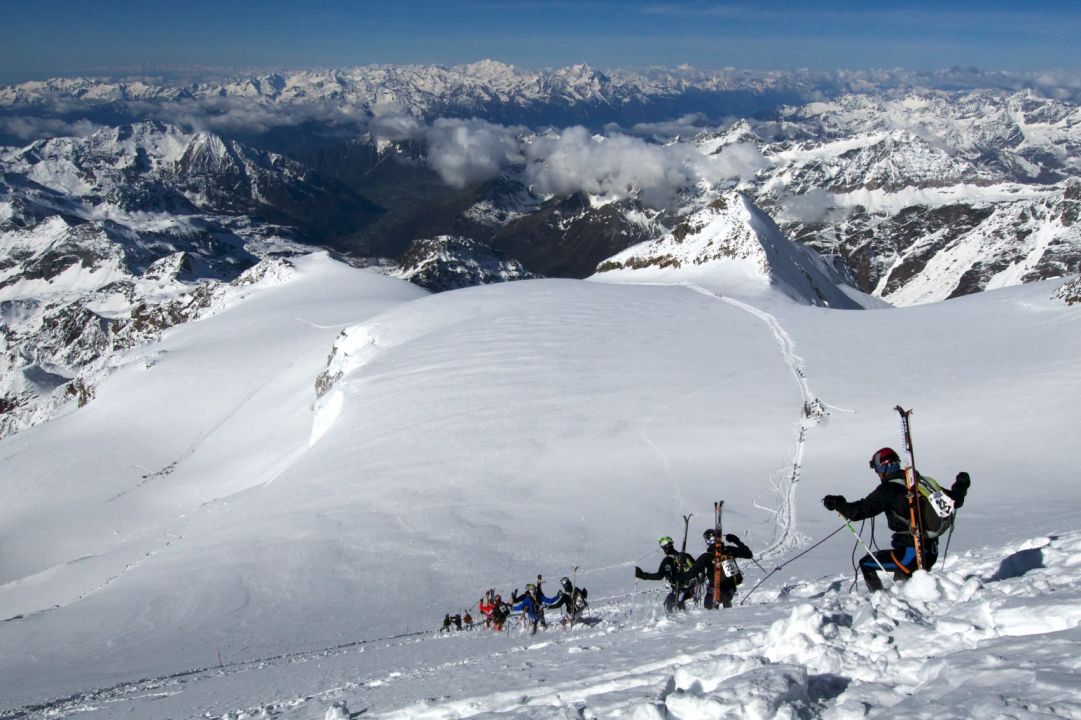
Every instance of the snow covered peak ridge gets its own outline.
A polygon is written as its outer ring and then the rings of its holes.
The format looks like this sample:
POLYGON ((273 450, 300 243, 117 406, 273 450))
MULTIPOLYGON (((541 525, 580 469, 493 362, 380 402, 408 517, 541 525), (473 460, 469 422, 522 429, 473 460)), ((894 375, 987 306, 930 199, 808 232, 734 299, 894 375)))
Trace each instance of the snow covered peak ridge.
POLYGON ((943 87, 955 90, 989 88, 1002 94, 1022 92, 1070 102, 1078 100, 1077 86, 1047 74, 1032 77, 974 73, 848 72, 764 72, 734 69, 702 70, 684 67, 601 71, 582 65, 535 71, 488 60, 460 66, 416 65, 386 65, 355 68, 278 72, 228 79, 177 83, 162 79, 100 80, 73 78, 31 82, 0 88, 0 142, 15 143, 68 134, 84 134, 102 124, 112 125, 147 117, 184 122, 186 127, 224 132, 260 132, 312 122, 332 127, 361 126, 391 110, 429 121, 437 117, 478 118, 502 124, 522 124, 537 128, 584 124, 596 130, 611 122, 627 127, 636 123, 665 121, 695 112, 714 118, 773 113, 781 106, 850 94, 943 87))
POLYGON ((843 281, 816 253, 787 239, 772 220, 741 192, 734 191, 726 194, 691 215, 663 237, 637 245, 601 263, 592 279, 615 282, 693 283, 727 295, 759 295, 771 289, 796 302, 845 309, 860 306, 837 287, 843 281))

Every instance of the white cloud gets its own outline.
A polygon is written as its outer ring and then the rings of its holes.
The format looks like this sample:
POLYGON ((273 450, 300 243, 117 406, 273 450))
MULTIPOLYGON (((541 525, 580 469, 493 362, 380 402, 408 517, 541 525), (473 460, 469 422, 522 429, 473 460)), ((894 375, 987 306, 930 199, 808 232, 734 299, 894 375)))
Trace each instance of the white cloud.
POLYGON ((475 182, 479 182, 499 176, 506 168, 522 162, 522 143, 516 130, 477 119, 459 120, 441 118, 432 123, 425 133, 428 146, 428 161, 447 183, 460 187, 475 182))
POLYGON ((85 137, 104 127, 88 120, 78 120, 70 122, 57 118, 44 118, 25 116, 13 116, 9 117, 0 117, 0 133, 8 134, 25 142, 30 142, 41 138, 68 137, 72 136, 85 137))
POLYGON ((821 222, 835 205, 834 195, 821 189, 815 189, 803 194, 787 196, 783 201, 777 219, 781 221, 794 221, 806 224, 821 222))
POLYGON ((622 135, 595 138, 583 127, 571 127, 558 134, 538 138, 527 146, 527 180, 540 194, 564 194, 581 190, 591 194, 619 198, 637 195, 648 205, 663 207, 671 203, 679 191, 703 181, 713 183, 748 177, 766 162, 753 146, 735 146, 715 156, 706 156, 689 144, 656 145, 639 138, 622 135))

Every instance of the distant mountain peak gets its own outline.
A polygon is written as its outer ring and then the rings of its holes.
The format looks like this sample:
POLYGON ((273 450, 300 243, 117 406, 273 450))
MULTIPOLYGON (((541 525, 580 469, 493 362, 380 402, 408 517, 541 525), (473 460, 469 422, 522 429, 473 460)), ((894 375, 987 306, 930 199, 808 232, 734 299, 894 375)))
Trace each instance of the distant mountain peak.
POLYGON ((837 287, 841 281, 816 253, 787 239, 773 221, 742 192, 730 191, 689 216, 661 238, 634 246, 600 264, 594 279, 633 282, 692 282, 725 292, 759 294, 771 288, 797 302, 841 308, 853 308, 857 305, 837 287))

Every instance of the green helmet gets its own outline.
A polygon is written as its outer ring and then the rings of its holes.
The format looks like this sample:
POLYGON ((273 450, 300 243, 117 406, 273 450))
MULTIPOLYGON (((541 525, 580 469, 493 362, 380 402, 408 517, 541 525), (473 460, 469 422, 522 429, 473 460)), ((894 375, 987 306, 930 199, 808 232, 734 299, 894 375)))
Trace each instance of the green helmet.
POLYGON ((674 542, 672 538, 668 536, 663 536, 658 539, 659 544, 663 547, 669 545, 673 545, 674 547, 674 542))

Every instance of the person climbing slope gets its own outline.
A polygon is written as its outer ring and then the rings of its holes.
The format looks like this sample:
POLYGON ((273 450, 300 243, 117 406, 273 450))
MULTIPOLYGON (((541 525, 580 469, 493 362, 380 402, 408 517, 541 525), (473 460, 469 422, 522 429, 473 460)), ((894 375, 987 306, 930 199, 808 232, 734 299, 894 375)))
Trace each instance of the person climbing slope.
POLYGON ((573 625, 580 615, 588 605, 586 598, 588 594, 587 589, 574 587, 570 578, 564 577, 560 579, 560 590, 556 597, 551 599, 550 603, 546 604, 546 609, 554 609, 563 608, 565 613, 562 622, 566 625, 573 625))
POLYGON ((706 550, 696 559, 692 568, 682 576, 684 583, 693 579, 706 582, 703 605, 706 609, 715 609, 718 605, 729 609, 737 588, 737 579, 721 573, 719 605, 714 604, 713 595, 714 588, 715 566, 718 556, 731 558, 752 559, 754 554, 735 534, 729 533, 725 535, 723 541, 717 538, 714 528, 709 528, 702 534, 707 544, 706 550), (724 541, 732 543, 731 545, 725 545, 724 541), (720 542, 720 549, 716 546, 720 542))
POLYGON ((545 605, 556 600, 553 598, 548 598, 543 595, 540 585, 531 583, 526 585, 526 594, 519 596, 516 589, 512 594, 511 603, 511 610, 515 612, 521 612, 526 619, 531 625, 531 634, 535 634, 539 625, 546 629, 547 625, 544 613, 545 605))
MULTIPOLYGON (((925 519, 923 528, 914 532, 911 522, 912 512, 909 504, 905 472, 902 468, 899 455, 891 448, 885 447, 874 453, 869 464, 880 480, 879 485, 863 499, 850 502, 842 495, 826 495, 822 501, 825 509, 837 512, 850 521, 867 519, 884 513, 892 534, 891 549, 869 553, 860 559, 859 566, 870 591, 880 591, 884 587, 877 570, 893 571, 895 580, 907 579, 917 568, 915 542, 919 539, 923 555, 923 569, 929 569, 935 564, 938 554, 938 536, 949 526, 935 512, 930 502, 920 503, 923 508, 921 514, 925 519), (930 528, 932 521, 938 527, 930 528)), ((919 484, 919 497, 941 493, 953 503, 949 507, 954 511, 963 506, 971 481, 968 472, 958 472, 951 489, 940 488, 934 480, 913 471, 919 484)))
POLYGON ((686 601, 694 596, 695 584, 693 580, 686 580, 684 576, 694 564, 694 560, 689 554, 676 550, 672 538, 668 536, 662 536, 658 541, 665 555, 655 573, 647 573, 637 566, 635 568, 635 578, 646 580, 667 580, 670 585, 670 591, 664 601, 664 607, 667 613, 672 613, 675 609, 684 610, 686 601))

